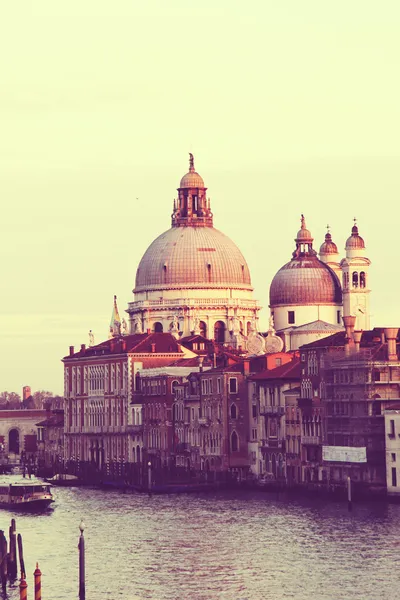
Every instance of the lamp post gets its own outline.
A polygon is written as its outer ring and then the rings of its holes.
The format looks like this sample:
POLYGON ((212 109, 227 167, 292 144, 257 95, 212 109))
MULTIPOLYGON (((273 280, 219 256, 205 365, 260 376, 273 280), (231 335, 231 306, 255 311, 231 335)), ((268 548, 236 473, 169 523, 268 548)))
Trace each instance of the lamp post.
POLYGON ((148 491, 149 495, 151 495, 152 483, 152 464, 150 460, 148 463, 148 491))
POLYGON ((79 600, 85 600, 85 546, 83 533, 85 528, 86 527, 82 519, 79 525, 79 529, 81 533, 79 539, 79 543, 78 547, 79 551, 79 600))

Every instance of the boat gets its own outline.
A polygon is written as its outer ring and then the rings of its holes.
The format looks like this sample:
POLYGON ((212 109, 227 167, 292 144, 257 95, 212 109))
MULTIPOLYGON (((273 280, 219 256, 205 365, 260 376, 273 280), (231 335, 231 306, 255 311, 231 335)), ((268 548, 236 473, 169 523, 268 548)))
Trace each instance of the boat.
POLYGON ((8 481, 0 481, 0 507, 14 509, 35 509, 48 507, 54 500, 51 490, 49 485, 36 481, 22 480, 24 481, 15 481, 11 483, 8 481))
POLYGON ((81 480, 77 476, 70 474, 57 474, 50 478, 45 478, 45 481, 50 484, 56 486, 69 486, 71 487, 81 485, 81 480))

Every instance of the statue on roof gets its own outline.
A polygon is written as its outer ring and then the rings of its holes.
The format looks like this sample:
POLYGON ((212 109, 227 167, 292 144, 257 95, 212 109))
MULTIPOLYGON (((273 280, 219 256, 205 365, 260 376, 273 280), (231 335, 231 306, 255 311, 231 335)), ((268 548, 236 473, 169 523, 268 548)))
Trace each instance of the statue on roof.
POLYGON ((122 335, 127 335, 128 331, 128 327, 125 318, 123 318, 122 321, 122 335))
POLYGON ((189 153, 189 163, 190 171, 194 171, 194 157, 192 153, 189 153))
POLYGON ((90 330, 88 336, 89 334, 89 347, 90 347, 94 346, 95 342, 94 338, 94 334, 93 334, 92 330, 90 330))

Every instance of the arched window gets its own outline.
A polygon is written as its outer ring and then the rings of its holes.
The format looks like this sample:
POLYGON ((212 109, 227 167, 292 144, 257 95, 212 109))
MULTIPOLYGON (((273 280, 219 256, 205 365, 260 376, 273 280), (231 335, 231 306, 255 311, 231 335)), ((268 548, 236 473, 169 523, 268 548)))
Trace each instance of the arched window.
POLYGON ((155 322, 154 325, 154 332, 157 333, 163 333, 163 327, 162 323, 158 322, 155 322))
POLYGON ((246 333, 248 337, 251 331, 251 323, 252 322, 248 321, 246 327, 246 333))
POLYGON ((19 454, 19 431, 16 429, 11 429, 9 432, 9 451, 10 453, 19 454))
POLYGON ((231 436, 231 448, 232 452, 237 452, 239 449, 239 441, 237 433, 234 431, 231 436))
POLYGON ((236 419, 237 417, 237 408, 235 404, 232 404, 230 410, 230 415, 232 419, 236 419))
POLYGON ((224 343, 225 339, 225 325, 222 321, 218 321, 215 323, 214 330, 214 338, 217 343, 224 343))
POLYGON ((206 337, 207 335, 207 326, 205 322, 204 321, 200 321, 199 325, 200 333, 203 337, 206 337))
POLYGON ((358 272, 353 272, 352 275, 352 284, 353 288, 357 288, 358 286, 358 272))
POLYGON ((360 272, 360 288, 365 288, 366 286, 366 275, 364 271, 360 272))
POLYGON ((141 446, 137 445, 136 450, 136 459, 139 464, 141 460, 141 452, 140 447, 141 446))

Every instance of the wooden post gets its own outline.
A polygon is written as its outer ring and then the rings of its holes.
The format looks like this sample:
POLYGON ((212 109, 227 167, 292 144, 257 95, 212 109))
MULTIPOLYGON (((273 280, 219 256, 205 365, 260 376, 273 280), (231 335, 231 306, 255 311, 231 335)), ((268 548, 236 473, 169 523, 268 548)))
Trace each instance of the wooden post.
POLYGON ((79 528, 81 532, 78 548, 79 550, 79 600, 85 600, 85 545, 83 533, 85 527, 83 521, 80 522, 79 528))
POLYGON ((150 461, 148 463, 148 492, 149 496, 151 496, 152 490, 152 465, 150 461))
POLYGON ((41 600, 42 596, 41 595, 41 572, 38 566, 38 563, 36 563, 36 568, 34 572, 34 583, 35 595, 34 600, 41 600))
POLYGON ((351 511, 352 509, 352 494, 351 483, 351 479, 348 475, 347 480, 347 488, 348 506, 348 510, 351 511))
POLYGON ((9 557, 8 574, 10 581, 14 581, 17 577, 16 544, 15 522, 15 518, 11 520, 11 525, 9 529, 9 557))
POLYGON ((24 578, 21 578, 20 585, 19 584, 20 596, 20 600, 27 600, 27 584, 24 578))
POLYGON ((2 589, 3 593, 6 593, 7 579, 7 570, 8 566, 7 559, 8 559, 7 554, 7 540, 4 534, 4 530, 0 530, 0 554, 1 558, 0 573, 2 589))
POLYGON ((20 567, 21 577, 24 578, 26 577, 25 567, 24 563, 23 552, 23 547, 22 538, 21 534, 18 534, 17 539, 18 551, 20 567))

